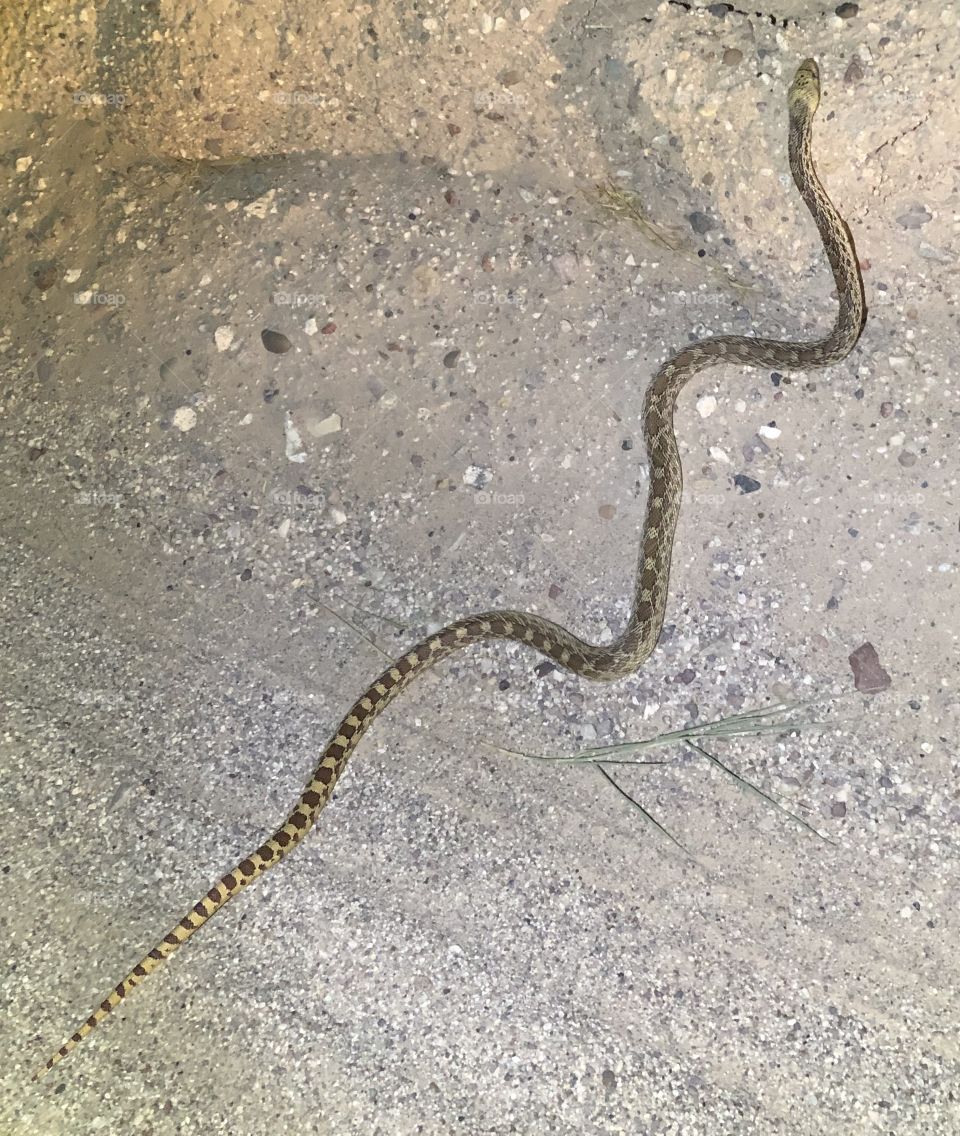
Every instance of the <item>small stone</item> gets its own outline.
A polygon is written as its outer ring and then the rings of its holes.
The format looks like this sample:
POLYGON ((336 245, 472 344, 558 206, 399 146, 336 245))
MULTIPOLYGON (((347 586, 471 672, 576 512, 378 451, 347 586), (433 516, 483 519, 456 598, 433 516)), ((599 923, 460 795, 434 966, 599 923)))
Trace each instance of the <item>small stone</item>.
POLYGON ((219 352, 224 352, 230 347, 234 339, 234 329, 228 325, 221 325, 214 331, 214 341, 219 352))
POLYGON ((324 335, 330 335, 336 332, 338 326, 333 322, 328 322, 320 329, 320 333, 324 335))
POLYGON ((854 677, 854 684, 857 691, 864 693, 877 693, 890 687, 892 681, 890 676, 881 665, 875 647, 868 642, 860 646, 850 655, 848 660, 854 677))
POLYGON ((187 432, 192 429, 197 425, 198 417, 194 409, 187 406, 180 406, 174 413, 172 420, 174 426, 182 432, 187 432))
POLYGON ((291 342, 285 334, 271 329, 263 329, 261 332, 261 338, 263 345, 268 352, 280 354, 288 352, 292 346, 291 342))
POLYGON ((611 504, 604 504, 598 507, 598 513, 601 518, 605 520, 613 520, 616 515, 616 507, 611 504))
POLYGON ((880 407, 880 413, 883 418, 888 418, 894 413, 894 407, 893 403, 889 401, 884 401, 880 407))
POLYGON ((854 83, 863 80, 865 73, 859 59, 853 57, 848 65, 844 74, 844 81, 848 83, 854 83))
POLYGON ((339 432, 342 428, 342 417, 338 414, 334 413, 321 420, 312 419, 307 422, 307 431, 314 437, 321 437, 339 432))
POLYGON ((551 268, 564 284, 571 284, 579 277, 579 262, 577 256, 572 252, 565 252, 553 257, 550 263, 551 268))
POLYGON ((54 285, 58 278, 58 271, 55 265, 50 264, 36 270, 33 275, 34 282, 37 288, 42 291, 46 291, 54 285))
POLYGON ((760 482, 744 474, 736 474, 733 479, 735 484, 742 494, 747 494, 752 493, 757 491, 762 487, 760 482))
POLYGON ((500 81, 503 86, 508 87, 519 84, 523 78, 523 73, 517 69, 508 69, 501 74, 500 81))
POLYGON ((915 465, 917 461, 917 456, 914 452, 905 449, 898 454, 898 461, 901 466, 909 468, 915 465))
POLYGON ((303 449, 301 436, 294 423, 291 414, 287 411, 284 421, 285 447, 285 455, 289 461, 301 463, 306 461, 307 455, 303 449))
POLYGON ((743 59, 743 53, 740 49, 734 48, 726 48, 722 57, 722 63, 727 66, 737 66, 743 59))
POLYGON ((846 804, 842 801, 834 801, 830 807, 830 815, 834 818, 841 818, 845 816, 847 811, 846 804))
POLYGON ((717 227, 716 222, 706 214, 697 211, 688 214, 688 219, 694 232, 700 235, 704 235, 717 227))
POLYGON ((911 205, 907 211, 897 216, 896 221, 902 228, 910 230, 915 230, 920 228, 931 220, 933 215, 923 206, 915 203, 911 205))
POLYGON ((449 368, 454 368, 456 365, 461 353, 460 349, 453 349, 445 354, 443 358, 443 366, 449 368))
POLYGON ((462 477, 463 483, 477 489, 482 489, 488 484, 492 477, 492 471, 488 468, 476 466, 469 466, 464 472, 462 477))
POLYGON ((716 411, 718 403, 716 397, 712 395, 705 395, 696 401, 696 407, 697 411, 702 418, 708 418, 716 411))
POLYGON ((839 5, 835 10, 835 14, 842 19, 851 19, 857 16, 859 12, 859 6, 855 3, 846 2, 839 5))

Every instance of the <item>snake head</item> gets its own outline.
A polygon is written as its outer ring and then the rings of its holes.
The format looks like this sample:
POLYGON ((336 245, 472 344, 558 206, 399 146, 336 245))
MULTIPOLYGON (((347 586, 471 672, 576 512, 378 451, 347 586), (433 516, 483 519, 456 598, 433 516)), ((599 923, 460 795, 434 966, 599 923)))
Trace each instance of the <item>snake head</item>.
POLYGON ((817 62, 811 57, 802 62, 796 72, 788 92, 788 105, 791 110, 802 111, 808 115, 812 115, 817 109, 820 99, 820 74, 817 62))

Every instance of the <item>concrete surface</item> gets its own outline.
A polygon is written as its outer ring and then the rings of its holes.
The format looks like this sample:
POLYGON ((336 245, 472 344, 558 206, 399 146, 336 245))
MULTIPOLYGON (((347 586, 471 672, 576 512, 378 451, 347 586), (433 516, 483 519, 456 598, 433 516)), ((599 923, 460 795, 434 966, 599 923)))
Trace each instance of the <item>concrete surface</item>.
MULTIPOLYGON (((490 78, 457 113, 448 153, 418 139, 363 153, 323 149, 217 165, 175 162, 113 131, 108 106, 68 101, 59 114, 8 106, 2 155, 9 183, 2 253, 3 446, 0 450, 3 898, 0 1130, 5 1134, 530 1133, 952 1133, 959 1129, 957 501, 957 31, 941 5, 879 3, 846 18, 781 4, 775 21, 733 11, 578 4, 528 15, 477 11, 438 26, 490 78), (306 846, 231 905, 44 1082, 28 1076, 200 893, 282 820, 340 716, 388 657, 436 624, 490 604, 529 607, 601 638, 623 625, 646 483, 638 421, 644 382, 687 337, 727 331, 814 335, 833 319, 832 291, 815 233, 786 176, 784 93, 797 61, 817 55, 825 82, 815 144, 822 174, 857 238, 871 312, 863 338, 846 364, 807 376, 712 370, 691 385, 678 418, 687 478, 666 634, 637 678, 605 688, 559 673, 513 645, 465 652, 411 689, 372 729, 306 846), (694 855, 685 858, 592 772, 511 758, 491 745, 549 754, 654 733, 780 699, 808 697, 834 728, 714 746, 714 752, 828 836, 821 842, 691 754, 619 777, 694 855), (606 214, 589 190, 608 176, 639 196, 652 229, 606 214)), ((453 48, 421 69, 421 110, 436 124, 453 48)), ((331 24, 376 18, 374 9, 330 12, 331 24)), ((380 61, 380 99, 403 61, 380 61)))

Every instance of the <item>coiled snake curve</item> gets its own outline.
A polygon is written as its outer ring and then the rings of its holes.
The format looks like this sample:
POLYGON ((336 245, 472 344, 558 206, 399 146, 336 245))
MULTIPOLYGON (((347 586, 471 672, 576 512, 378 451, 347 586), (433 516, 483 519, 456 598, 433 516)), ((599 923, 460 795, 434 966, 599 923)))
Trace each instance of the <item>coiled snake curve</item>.
POLYGON ((354 749, 371 723, 415 677, 457 649, 486 640, 513 640, 532 647, 574 673, 594 680, 611 681, 636 671, 655 649, 664 619, 673 540, 682 497, 682 470, 672 422, 676 399, 693 375, 722 362, 790 369, 821 368, 846 358, 860 336, 866 314, 862 282, 851 233, 830 201, 815 172, 811 152, 811 126, 820 98, 819 68, 814 60, 808 59, 799 66, 788 92, 790 170, 800 194, 817 225, 834 277, 840 308, 834 327, 824 338, 806 343, 730 335, 711 337, 683 348, 661 366, 645 394, 642 429, 649 463, 650 480, 631 615, 623 633, 608 645, 589 644, 557 624, 531 614, 507 610, 497 610, 463 617, 416 645, 386 669, 353 706, 336 731, 293 811, 272 836, 219 880, 100 1003, 94 1011, 35 1074, 38 1079, 70 1053, 146 976, 159 967, 224 905, 298 846, 323 810, 354 749))

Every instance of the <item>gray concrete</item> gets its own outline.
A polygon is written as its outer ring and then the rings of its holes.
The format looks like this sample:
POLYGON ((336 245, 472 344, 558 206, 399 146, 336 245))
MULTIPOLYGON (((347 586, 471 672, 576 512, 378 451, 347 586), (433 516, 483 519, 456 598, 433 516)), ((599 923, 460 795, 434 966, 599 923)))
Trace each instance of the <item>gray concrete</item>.
MULTIPOLYGON (((417 134, 374 153, 325 149, 217 166, 179 164, 115 132, 105 108, 9 112, 3 155, 12 217, 4 230, 0 792, 5 844, 0 1123, 3 1133, 617 1134, 948 1133, 960 1130, 958 1020, 957 368, 957 32, 936 4, 880 4, 848 20, 797 8, 798 25, 663 6, 633 25, 623 10, 584 4, 484 32, 480 12, 440 28, 490 80, 456 116, 448 154, 417 134), (816 128, 820 168, 858 239, 871 316, 853 357, 824 374, 710 371, 692 384, 678 417, 687 477, 667 626, 660 649, 635 679, 604 688, 558 673, 513 645, 465 652, 413 687, 370 732, 306 846, 230 906, 44 1082, 28 1075, 202 892, 281 821, 340 716, 383 664, 430 626, 488 605, 528 607, 603 639, 623 623, 647 481, 637 423, 645 381, 688 336, 732 330, 807 336, 827 327, 835 310, 819 244, 785 174, 785 86, 805 54, 821 59, 825 100, 816 128), (491 747, 569 754, 585 744, 641 737, 783 698, 813 697, 834 728, 716 745, 712 751, 828 836, 822 842, 688 753, 663 768, 622 772, 621 779, 694 855, 685 858, 589 769, 551 768, 491 747), (616 173, 644 204, 652 230, 607 215, 583 190, 616 173), (878 657, 856 683, 848 656, 868 643, 878 657), (287 336, 289 351, 267 351, 263 330, 287 336)), ((434 124, 456 60, 424 66, 420 108, 434 124)), ((378 95, 389 98, 392 60, 383 59, 378 95)))

